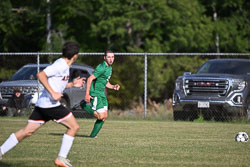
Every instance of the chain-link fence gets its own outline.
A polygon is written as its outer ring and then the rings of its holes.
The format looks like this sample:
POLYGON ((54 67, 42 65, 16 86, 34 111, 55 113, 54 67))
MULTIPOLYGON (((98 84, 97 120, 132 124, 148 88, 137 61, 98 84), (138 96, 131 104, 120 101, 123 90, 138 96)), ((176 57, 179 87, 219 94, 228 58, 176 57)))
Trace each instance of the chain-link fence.
MULTIPOLYGON (((116 61, 118 70, 113 69, 116 81, 122 81, 122 84, 127 93, 120 93, 116 96, 112 96, 109 100, 116 108, 118 115, 126 115, 135 116, 138 112, 141 118, 146 118, 161 112, 168 112, 172 114, 167 114, 167 119, 184 120, 191 120, 198 119, 201 115, 203 119, 210 120, 210 119, 219 120, 229 120, 235 116, 244 115, 244 111, 247 103, 246 100, 247 93, 242 94, 243 100, 238 96, 232 97, 233 101, 237 102, 241 100, 241 105, 236 103, 236 111, 240 109, 239 115, 234 112, 230 112, 222 106, 223 102, 219 104, 215 104, 210 100, 214 95, 203 93, 203 97, 192 103, 182 102, 181 98, 178 94, 174 94, 172 101, 172 96, 176 89, 175 79, 187 72, 194 72, 207 60, 215 58, 248 58, 250 54, 246 53, 115 53, 116 57, 116 61), (178 108, 173 112, 172 103, 177 106, 177 103, 186 107, 178 108), (126 108, 122 107, 119 110, 119 104, 124 105, 130 104, 130 107, 126 108), (137 98, 137 103, 132 101, 137 98), (124 66, 124 68, 119 68, 118 66, 124 66), (203 105, 202 107, 197 105, 203 105)), ((2 105, 13 95, 15 86, 21 89, 26 98, 25 105, 30 108, 33 107, 43 88, 39 84, 36 77, 36 73, 44 68, 62 53, 0 53, 1 59, 1 81, 11 81, 9 82, 2 82, 0 86, 1 92, 1 103, 2 105), (12 75, 21 68, 23 67, 16 76, 12 75)), ((84 97, 85 91, 85 87, 66 90, 64 98, 62 100, 63 105, 73 110, 74 115, 78 117, 89 117, 89 115, 81 110, 77 105, 84 97)), ((77 63, 81 64, 84 63, 93 66, 76 66, 71 69, 70 75, 71 80, 73 79, 74 71, 80 71, 82 76, 87 77, 92 73, 96 65, 101 62, 101 58, 105 53, 79 53, 83 58, 77 63), (83 59, 90 60, 86 63, 83 59), (90 59, 98 59, 94 61, 90 59)), ((209 88, 214 90, 214 87, 208 84, 221 84, 207 78, 203 81, 200 77, 198 81, 193 81, 193 84, 207 84, 201 85, 199 89, 209 88)), ((191 97, 187 93, 186 80, 182 80, 181 86, 184 90, 184 95, 191 97)), ((228 77, 227 81, 229 85, 226 86, 227 91, 232 88, 232 77, 228 77)), ((188 74, 185 78, 192 76, 188 74)), ((235 108, 231 106, 230 110, 235 108)))

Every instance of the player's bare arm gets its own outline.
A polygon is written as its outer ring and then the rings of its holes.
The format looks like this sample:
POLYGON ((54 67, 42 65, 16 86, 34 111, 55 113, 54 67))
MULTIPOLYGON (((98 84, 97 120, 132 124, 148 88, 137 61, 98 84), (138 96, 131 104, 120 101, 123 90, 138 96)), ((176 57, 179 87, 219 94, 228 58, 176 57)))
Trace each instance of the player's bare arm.
POLYGON ((109 81, 106 85, 107 88, 109 89, 113 89, 118 91, 120 89, 120 85, 119 84, 115 84, 115 85, 110 84, 110 83, 109 81))
POLYGON ((91 100, 92 98, 89 93, 90 93, 90 88, 92 83, 94 79, 95 79, 97 78, 93 75, 92 75, 88 78, 86 86, 86 91, 85 100, 88 104, 90 102, 90 98, 91 100))
POLYGON ((83 87, 84 83, 85 85, 86 78, 85 77, 79 78, 81 77, 77 77, 77 78, 73 80, 73 82, 68 83, 66 87, 66 88, 77 87, 83 87))
POLYGON ((37 77, 47 91, 50 93, 54 100, 58 101, 62 99, 61 98, 63 95, 61 93, 55 92, 54 91, 51 87, 48 82, 48 79, 45 72, 43 71, 42 71, 38 73, 37 76, 37 77))

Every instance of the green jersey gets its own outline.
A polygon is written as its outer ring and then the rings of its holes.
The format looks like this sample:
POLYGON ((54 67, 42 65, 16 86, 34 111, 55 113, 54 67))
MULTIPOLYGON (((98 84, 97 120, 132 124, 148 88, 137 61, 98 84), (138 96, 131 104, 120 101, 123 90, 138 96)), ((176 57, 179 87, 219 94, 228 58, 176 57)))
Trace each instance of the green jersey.
POLYGON ((105 60, 103 63, 98 65, 95 70, 93 74, 96 78, 92 83, 91 86, 90 91, 90 95, 93 96, 105 96, 105 89, 106 85, 108 82, 112 74, 112 67, 106 65, 105 60))

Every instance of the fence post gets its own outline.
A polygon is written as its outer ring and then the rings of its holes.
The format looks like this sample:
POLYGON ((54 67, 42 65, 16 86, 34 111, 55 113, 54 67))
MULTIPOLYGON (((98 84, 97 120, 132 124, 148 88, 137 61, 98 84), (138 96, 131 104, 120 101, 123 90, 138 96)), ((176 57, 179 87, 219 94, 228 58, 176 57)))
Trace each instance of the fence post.
POLYGON ((144 120, 147 116, 147 55, 145 52, 144 59, 144 120))
MULTIPOLYGON (((40 71, 40 56, 38 51, 37 56, 37 75, 40 71)), ((40 92, 39 88, 40 90, 39 83, 39 79, 37 79, 37 85, 38 93, 38 97, 41 95, 39 94, 40 92)))

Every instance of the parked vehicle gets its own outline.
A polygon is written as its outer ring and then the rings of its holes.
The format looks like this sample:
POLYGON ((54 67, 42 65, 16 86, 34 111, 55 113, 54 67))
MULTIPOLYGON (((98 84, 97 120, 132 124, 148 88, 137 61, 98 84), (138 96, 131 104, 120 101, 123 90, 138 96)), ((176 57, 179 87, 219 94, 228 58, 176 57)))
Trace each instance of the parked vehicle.
POLYGON ((201 114, 204 119, 208 120, 212 119, 219 120, 226 120, 231 119, 235 117, 246 117, 250 120, 250 60, 246 59, 213 59, 205 62, 197 72, 193 74, 190 72, 185 72, 183 76, 179 76, 176 80, 175 87, 173 95, 173 100, 174 120, 193 120, 197 118, 201 114))
MULTIPOLYGON (((23 95, 24 94, 26 98, 26 107, 33 108, 38 98, 41 94, 42 90, 44 89, 42 85, 37 79, 36 75, 37 71, 41 71, 46 68, 49 64, 40 64, 39 67, 35 64, 27 64, 29 65, 25 65, 16 72, 8 81, 4 81, 0 83, 0 103, 1 105, 5 105, 10 97, 14 94, 13 93, 14 88, 20 88, 23 95)), ((66 107, 70 109, 73 109, 79 102, 85 98, 86 88, 86 84, 84 87, 80 88, 68 88, 64 90, 63 95, 64 95, 62 99, 61 98, 61 103, 66 107)), ((79 76, 87 78, 92 74, 94 70, 92 67, 85 65, 73 64, 70 69, 70 77, 69 82, 70 82, 74 79, 79 76)))

